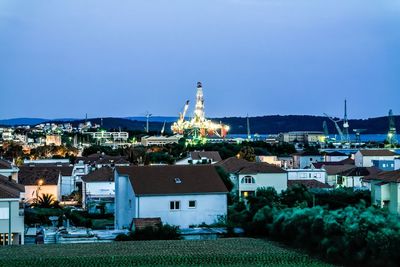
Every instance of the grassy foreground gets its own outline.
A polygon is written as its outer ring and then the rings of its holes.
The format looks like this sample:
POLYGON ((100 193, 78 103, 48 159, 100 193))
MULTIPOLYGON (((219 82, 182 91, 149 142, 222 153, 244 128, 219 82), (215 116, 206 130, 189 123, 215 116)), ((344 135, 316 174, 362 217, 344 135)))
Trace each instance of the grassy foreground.
POLYGON ((32 245, 8 247, 0 247, 0 266, 100 266, 125 266, 184 265, 209 266, 213 265, 224 266, 246 266, 250 265, 261 266, 331 266, 300 252, 279 246, 275 243, 259 239, 245 238, 230 238, 205 241, 140 241, 86 244, 46 245, 32 245))

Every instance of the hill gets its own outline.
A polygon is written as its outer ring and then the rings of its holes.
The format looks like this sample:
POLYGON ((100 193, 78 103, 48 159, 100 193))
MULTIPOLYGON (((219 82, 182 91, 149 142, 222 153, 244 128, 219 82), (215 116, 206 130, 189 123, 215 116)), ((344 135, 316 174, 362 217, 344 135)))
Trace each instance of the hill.
MULTIPOLYGON (((262 134, 276 134, 281 132, 296 131, 323 131, 323 122, 326 121, 330 133, 337 133, 334 124, 328 118, 321 116, 297 115, 287 115, 283 116, 277 115, 271 115, 267 116, 249 117, 251 134, 257 133, 262 134)), ((146 123, 146 117, 114 118, 110 117, 108 118, 95 118, 89 119, 92 123, 101 124, 107 129, 136 130, 143 130, 146 123)), ((349 120, 351 134, 354 129, 366 129, 365 133, 370 134, 379 134, 388 132, 388 117, 375 117, 377 118, 359 119, 355 119, 349 120)), ((244 117, 225 117, 211 119, 231 126, 230 134, 246 134, 247 130, 247 119, 244 117)), ((151 118, 149 126, 151 131, 160 131, 165 120, 166 123, 166 131, 168 132, 172 123, 177 118, 173 117, 164 117, 160 116, 151 118)), ((31 125, 46 122, 44 119, 27 119, 22 119, 0 120, 0 125, 20 125, 25 123, 31 125), (9 124, 4 124, 5 120, 9 124)), ((85 120, 75 120, 61 119, 48 121, 58 123, 69 122, 76 126, 85 120)), ((400 125, 400 116, 395 116, 396 125, 400 125)), ((338 124, 342 127, 341 123, 338 124)))

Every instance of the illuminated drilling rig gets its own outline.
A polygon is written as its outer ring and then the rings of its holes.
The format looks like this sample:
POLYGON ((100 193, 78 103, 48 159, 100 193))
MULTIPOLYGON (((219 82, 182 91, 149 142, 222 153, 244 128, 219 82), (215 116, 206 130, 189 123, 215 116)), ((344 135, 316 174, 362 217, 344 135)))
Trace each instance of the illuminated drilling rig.
POLYGON ((188 137, 194 142, 205 142, 208 136, 214 136, 224 138, 229 130, 229 126, 225 125, 221 123, 216 123, 212 121, 205 118, 204 105, 203 90, 201 82, 197 82, 197 86, 196 103, 193 117, 188 120, 185 119, 189 106, 189 100, 187 100, 182 113, 180 113, 178 121, 172 124, 171 128, 174 134, 180 134, 188 137))

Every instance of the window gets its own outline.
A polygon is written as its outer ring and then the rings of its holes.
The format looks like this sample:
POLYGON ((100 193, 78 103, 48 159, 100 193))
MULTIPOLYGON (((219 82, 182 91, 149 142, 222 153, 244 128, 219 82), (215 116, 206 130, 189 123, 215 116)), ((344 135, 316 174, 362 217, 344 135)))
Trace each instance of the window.
POLYGON ((182 183, 181 179, 179 178, 174 178, 176 184, 178 184, 182 183))
POLYGON ((191 208, 196 208, 196 201, 194 200, 189 200, 188 207, 191 208))
POLYGON ((180 208, 180 201, 170 201, 170 210, 179 210, 180 208))
POLYGON ((132 201, 133 200, 129 199, 129 208, 132 208, 132 201))
POLYGON ((246 176, 242 178, 241 181, 242 185, 243 183, 248 184, 253 184, 255 183, 255 179, 251 176, 246 176))
POLYGON ((338 176, 337 179, 337 183, 338 185, 342 185, 343 183, 343 177, 342 176, 338 176))

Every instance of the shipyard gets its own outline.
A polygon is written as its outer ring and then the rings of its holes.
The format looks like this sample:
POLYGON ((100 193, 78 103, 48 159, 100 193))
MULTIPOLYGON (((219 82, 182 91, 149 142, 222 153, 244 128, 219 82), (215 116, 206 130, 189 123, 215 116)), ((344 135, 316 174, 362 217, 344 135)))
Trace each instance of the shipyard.
POLYGON ((33 1, 1 0, 0 8, 0 266, 57 266, 68 267, 91 266, 282 266, 399 267, 400 229, 400 132, 399 87, 400 5, 395 1, 328 0, 198 1, 159 1, 37 0, 33 1))

